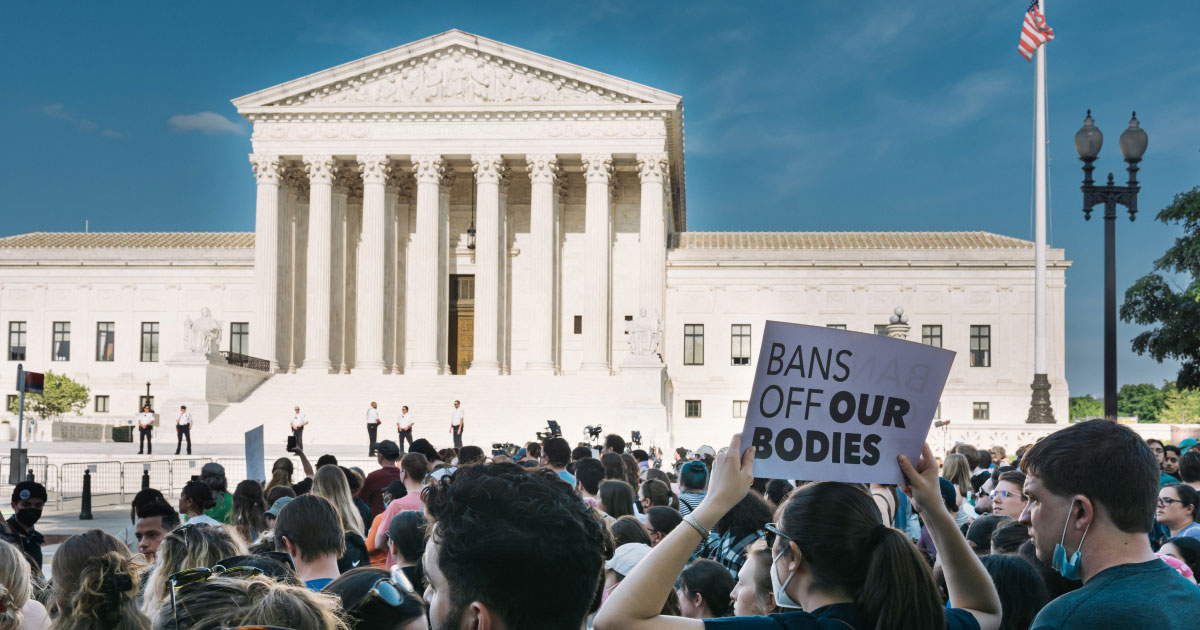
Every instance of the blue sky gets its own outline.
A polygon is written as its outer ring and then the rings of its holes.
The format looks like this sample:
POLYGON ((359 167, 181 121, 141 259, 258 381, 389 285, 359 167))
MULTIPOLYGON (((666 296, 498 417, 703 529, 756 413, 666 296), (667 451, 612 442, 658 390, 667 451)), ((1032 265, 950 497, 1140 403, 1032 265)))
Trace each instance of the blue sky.
MULTIPOLYGON (((456 27, 684 96, 690 228, 702 230, 985 230, 1032 239, 1030 206, 1033 67, 1016 54, 1018 28, 1028 0, 793 2, 497 2, 479 3, 377 2, 295 2, 181 3, 9 3, 0 27, 4 151, 0 151, 0 233, 82 230, 86 218, 94 231, 253 230, 254 183, 247 160, 249 128, 228 102, 231 98, 456 27)), ((1122 293, 1179 234, 1151 219, 1175 194, 1200 183, 1200 47, 1194 36, 1200 13, 1196 0, 1158 0, 1135 5, 1115 0, 1047 0, 1047 17, 1057 36, 1049 51, 1052 246, 1065 248, 1072 261, 1067 290, 1068 377, 1073 395, 1102 391, 1102 221, 1082 221, 1079 165, 1071 141, 1088 107, 1108 139, 1097 172, 1122 171, 1116 140, 1135 108, 1149 136, 1138 221, 1118 226, 1118 284, 1122 293)), ((1176 370, 1128 351, 1134 327, 1120 326, 1120 381, 1158 383, 1176 370)))

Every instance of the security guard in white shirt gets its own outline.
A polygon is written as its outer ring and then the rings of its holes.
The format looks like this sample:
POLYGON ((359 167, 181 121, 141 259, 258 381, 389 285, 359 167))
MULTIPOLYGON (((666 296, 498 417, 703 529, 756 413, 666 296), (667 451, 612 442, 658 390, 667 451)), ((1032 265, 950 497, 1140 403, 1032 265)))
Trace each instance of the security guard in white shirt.
POLYGON ((375 448, 377 441, 377 434, 378 428, 381 423, 376 401, 372 401, 370 407, 367 411, 366 416, 369 439, 369 456, 375 457, 375 448))
POLYGON ((401 449, 401 453, 406 453, 405 440, 407 440, 409 449, 413 442, 412 431, 415 421, 409 411, 408 406, 402 406, 402 413, 396 422, 398 432, 399 436, 398 443, 401 449))
POLYGON ((187 443, 187 454, 192 455, 192 442, 190 434, 190 430, 192 425, 192 418, 185 405, 180 406, 181 411, 176 421, 177 437, 177 449, 175 454, 179 455, 184 438, 186 437, 187 443))
POLYGON ((139 438, 139 450, 138 454, 143 454, 143 449, 148 454, 152 454, 152 438, 153 424, 155 417, 148 403, 138 416, 139 438))
POLYGON ((295 406, 293 418, 291 420, 290 424, 295 441, 297 449, 303 450, 303 437, 304 428, 308 423, 305 415, 300 410, 300 406, 295 406))

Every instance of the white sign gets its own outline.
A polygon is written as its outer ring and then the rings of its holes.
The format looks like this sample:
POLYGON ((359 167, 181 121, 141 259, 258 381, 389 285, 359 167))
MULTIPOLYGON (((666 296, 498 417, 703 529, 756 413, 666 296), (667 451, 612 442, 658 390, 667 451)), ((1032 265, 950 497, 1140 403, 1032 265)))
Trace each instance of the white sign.
POLYGON ((954 358, 952 351, 884 336, 781 322, 767 321, 742 434, 742 447, 755 449, 754 476, 768 478, 896 484, 904 482, 895 458, 902 453, 917 462, 954 358))
POLYGON ((255 480, 266 483, 264 456, 264 425, 260 425, 245 433, 246 479, 255 480))

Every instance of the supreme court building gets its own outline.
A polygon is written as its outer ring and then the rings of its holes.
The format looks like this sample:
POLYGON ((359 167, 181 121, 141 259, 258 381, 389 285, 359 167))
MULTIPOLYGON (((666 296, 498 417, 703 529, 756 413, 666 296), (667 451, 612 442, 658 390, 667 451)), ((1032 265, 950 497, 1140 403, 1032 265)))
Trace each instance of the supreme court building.
MULTIPOLYGON (((416 415, 416 435, 446 444, 450 402, 464 401, 468 444, 528 440, 552 418, 575 443, 588 423, 628 436, 635 429, 660 446, 722 442, 741 428, 764 322, 771 319, 898 335, 958 352, 938 416, 986 435, 1025 422, 1033 370, 1033 242, 985 232, 697 232, 688 230, 682 99, 678 96, 455 30, 277 85, 232 101, 253 127, 249 160, 257 190, 254 234, 27 234, 0 238, 0 310, 8 341, 1 377, 12 383, 19 359, 28 369, 64 371, 88 385, 97 401, 78 423, 122 424, 135 414, 148 381, 164 419, 182 403, 197 411, 199 441, 234 442, 253 425, 282 436, 295 404, 309 417, 308 443, 364 442, 363 415, 370 400, 379 401, 386 427, 404 404, 416 415), (222 356, 185 335, 211 320, 219 326, 222 356), (905 310, 907 330, 885 328, 896 306, 905 310)), ((1050 379, 1057 421, 1066 422, 1068 390, 1064 375, 1064 253, 1048 251, 1050 379)))

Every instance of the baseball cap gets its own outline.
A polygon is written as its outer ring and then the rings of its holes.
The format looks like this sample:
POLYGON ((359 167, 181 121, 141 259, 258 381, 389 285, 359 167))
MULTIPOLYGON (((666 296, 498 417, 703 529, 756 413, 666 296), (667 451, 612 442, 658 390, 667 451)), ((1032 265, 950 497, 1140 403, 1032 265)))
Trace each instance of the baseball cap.
POLYGON ((715 457, 716 453, 715 449, 711 446, 707 445, 702 445, 694 452, 701 457, 706 455, 715 457))
POLYGON ((623 576, 628 576, 641 560, 651 551, 651 547, 643 543, 627 543, 617 548, 613 555, 612 559, 608 560, 605 567, 623 576))
POLYGON ((1190 437, 1181 441, 1178 446, 1179 446, 1181 453, 1186 452, 1190 449, 1196 446, 1198 442, 1196 438, 1190 438, 1190 437))
POLYGON ((22 481, 16 485, 13 491, 11 502, 15 503, 21 501, 33 498, 39 498, 46 502, 48 498, 47 492, 44 486, 36 482, 30 481, 22 481))
POLYGON ((280 512, 287 504, 294 500, 294 497, 283 496, 283 497, 278 498, 266 512, 276 518, 278 518, 280 512))
POLYGON ((386 487, 385 492, 391 496, 394 501, 407 495, 408 492, 406 487, 402 481, 398 480, 392 482, 386 487))
POLYGON ((400 450, 397 444, 390 440, 384 440, 375 444, 376 451, 383 457, 388 460, 397 460, 400 456, 400 450))

